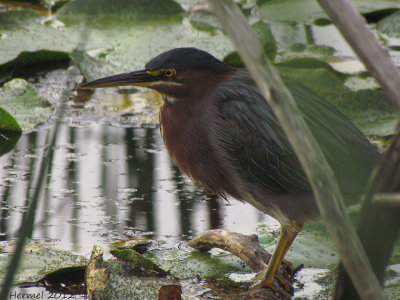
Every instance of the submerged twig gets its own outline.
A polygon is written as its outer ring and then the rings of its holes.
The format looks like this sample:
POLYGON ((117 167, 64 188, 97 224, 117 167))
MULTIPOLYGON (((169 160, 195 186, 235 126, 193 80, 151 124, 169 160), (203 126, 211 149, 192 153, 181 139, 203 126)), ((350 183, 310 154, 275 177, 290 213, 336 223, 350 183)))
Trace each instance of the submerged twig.
POLYGON ((265 269, 272 255, 259 245, 257 236, 253 235, 249 236, 225 230, 214 229, 216 230, 209 230, 202 233, 188 243, 189 246, 202 251, 207 251, 213 248, 219 248, 227 251, 239 257, 246 262, 253 271, 259 272, 265 269))

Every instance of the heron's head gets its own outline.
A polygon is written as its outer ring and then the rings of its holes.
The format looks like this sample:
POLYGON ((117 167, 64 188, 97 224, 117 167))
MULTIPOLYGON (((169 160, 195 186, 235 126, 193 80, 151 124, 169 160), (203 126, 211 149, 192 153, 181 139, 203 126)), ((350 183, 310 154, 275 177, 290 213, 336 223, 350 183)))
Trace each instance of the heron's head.
POLYGON ((225 64, 207 52, 194 48, 177 48, 165 52, 153 58, 146 64, 144 69, 134 71, 102 78, 82 84, 80 88, 90 89, 97 88, 119 86, 136 86, 147 87, 155 90, 166 96, 167 99, 178 100, 187 97, 200 97, 208 91, 211 91, 228 78, 237 70, 225 64))

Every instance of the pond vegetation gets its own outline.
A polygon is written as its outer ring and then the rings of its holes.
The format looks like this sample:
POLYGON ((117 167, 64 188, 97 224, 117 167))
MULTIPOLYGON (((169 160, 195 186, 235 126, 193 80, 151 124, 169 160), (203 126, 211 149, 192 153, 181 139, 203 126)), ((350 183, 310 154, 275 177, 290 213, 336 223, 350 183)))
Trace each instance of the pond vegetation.
MULTIPOLYGON (((186 299, 208 299, 218 295, 241 296, 235 284, 249 281, 254 274, 240 260, 225 252, 214 250, 209 254, 196 253, 183 243, 206 229, 223 228, 247 234, 258 233, 261 244, 270 252, 274 247, 278 230, 277 222, 247 204, 231 199, 227 201, 207 196, 184 176, 169 158, 159 132, 158 109, 162 101, 158 94, 139 89, 110 89, 93 92, 76 90, 82 81, 142 68, 149 59, 165 50, 181 46, 194 46, 205 50, 234 65, 242 64, 216 18, 201 9, 191 9, 202 1, 186 0, 115 0, 57 1, 0 1, 0 182, 0 281, 4 278, 23 217, 35 192, 40 191, 31 234, 18 271, 11 292, 74 294, 75 299, 83 298, 84 289, 81 281, 65 283, 70 267, 81 276, 94 245, 104 247, 104 263, 114 270, 121 270, 108 251, 116 241, 152 239, 144 255, 175 277, 161 280, 151 274, 139 284, 125 274, 113 277, 111 287, 103 296, 116 295, 135 298, 136 292, 151 299, 162 285, 174 285, 179 278, 186 299), (47 164, 42 182, 38 183, 44 153, 48 153, 47 164), (66 268, 61 282, 52 272, 66 268), (52 132, 56 123, 55 144, 49 148, 52 132)), ((382 150, 386 147, 395 131, 400 116, 314 0, 295 1, 265 1, 241 1, 240 6, 255 29, 268 55, 281 73, 306 85, 338 107, 382 150)), ((306 226, 287 256, 295 266, 302 263, 306 266, 298 274, 295 296, 309 298, 325 297, 332 286, 331 274, 339 259, 324 226, 318 221, 306 226)), ((367 19, 371 28, 398 66, 400 65, 399 36, 400 4, 396 1, 357 1, 352 2, 367 19)), ((388 272, 387 291, 390 299, 394 299, 400 288, 400 244, 395 249, 388 272)), ((350 208, 352 215, 359 208, 355 206, 350 208)))

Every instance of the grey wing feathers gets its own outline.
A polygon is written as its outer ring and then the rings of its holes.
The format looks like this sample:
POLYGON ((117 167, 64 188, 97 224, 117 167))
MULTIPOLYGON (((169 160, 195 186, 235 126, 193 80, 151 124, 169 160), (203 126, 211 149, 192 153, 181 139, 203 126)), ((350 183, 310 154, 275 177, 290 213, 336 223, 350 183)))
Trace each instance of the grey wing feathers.
POLYGON ((262 184, 271 193, 291 192, 296 193, 309 193, 311 189, 301 166, 276 118, 259 93, 255 85, 245 82, 246 78, 242 78, 239 82, 231 82, 226 85, 218 107, 221 118, 215 129, 221 148, 238 170, 242 170, 242 175, 245 179, 262 184), (229 84, 235 84, 235 89, 230 88, 229 84))
MULTIPOLYGON (((220 119, 215 128, 219 144, 225 154, 243 173, 244 178, 261 183, 270 192, 280 192, 305 193, 310 192, 311 188, 300 164, 288 140, 275 116, 260 94, 247 72, 241 71, 237 76, 224 84, 219 95, 218 109, 220 114, 220 119)), ((358 193, 363 191, 374 161, 377 156, 377 152, 357 127, 335 108, 313 92, 301 85, 293 81, 284 79, 285 83, 289 88, 314 136, 320 145, 338 180, 342 191, 350 193, 358 193)))

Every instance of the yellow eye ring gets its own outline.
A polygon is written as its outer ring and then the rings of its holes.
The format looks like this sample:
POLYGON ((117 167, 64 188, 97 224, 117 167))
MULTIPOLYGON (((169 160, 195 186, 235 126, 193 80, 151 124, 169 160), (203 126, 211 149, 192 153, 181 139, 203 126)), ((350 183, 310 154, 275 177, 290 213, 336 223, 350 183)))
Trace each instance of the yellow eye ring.
POLYGON ((173 69, 165 69, 164 71, 163 69, 163 73, 166 77, 170 77, 176 74, 176 71, 173 69))

